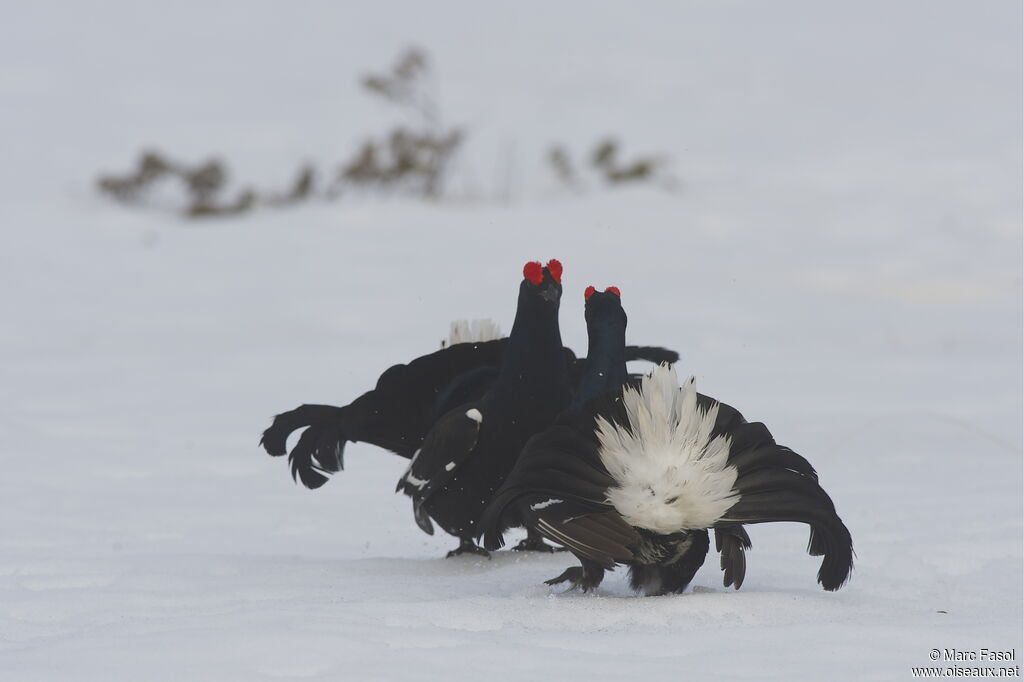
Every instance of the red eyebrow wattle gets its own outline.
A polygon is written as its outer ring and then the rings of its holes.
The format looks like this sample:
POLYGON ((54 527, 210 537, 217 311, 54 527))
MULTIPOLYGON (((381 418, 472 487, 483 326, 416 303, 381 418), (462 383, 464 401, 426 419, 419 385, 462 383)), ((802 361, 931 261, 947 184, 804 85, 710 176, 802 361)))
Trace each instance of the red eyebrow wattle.
POLYGON ((562 264, 556 259, 551 259, 547 265, 547 269, 556 283, 560 283, 563 270, 562 264))
POLYGON ((523 277, 535 285, 540 285, 543 279, 543 267, 540 262, 529 262, 524 265, 523 272, 523 277))

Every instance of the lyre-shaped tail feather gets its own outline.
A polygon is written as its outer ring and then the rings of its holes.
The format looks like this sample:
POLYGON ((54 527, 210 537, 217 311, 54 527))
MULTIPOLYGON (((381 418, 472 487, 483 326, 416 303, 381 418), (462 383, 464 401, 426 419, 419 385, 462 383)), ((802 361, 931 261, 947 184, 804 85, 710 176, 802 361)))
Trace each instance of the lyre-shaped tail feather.
POLYGON ((728 587, 733 587, 738 590, 744 581, 746 570, 746 564, 745 551, 751 548, 752 544, 749 536, 742 525, 715 528, 716 551, 720 552, 720 567, 723 572, 723 586, 728 587))
POLYGON ((306 428, 288 456, 293 478, 309 488, 314 489, 325 484, 331 474, 343 469, 343 452, 346 439, 342 430, 343 408, 325 405, 303 405, 293 410, 277 415, 269 428, 264 431, 260 443, 271 456, 281 456, 287 453, 287 439, 296 430, 306 428))
POLYGON ((637 346, 627 345, 624 349, 624 359, 627 361, 646 361, 655 365, 668 364, 673 364, 679 361, 679 353, 673 350, 661 347, 653 346, 637 346))
MULTIPOLYGON (((853 568, 853 550, 850 532, 836 513, 832 500, 813 476, 799 471, 802 462, 793 458, 791 467, 760 467, 750 470, 741 469, 734 488, 740 493, 740 499, 723 517, 722 521, 744 523, 759 523, 785 521, 805 523, 811 527, 811 538, 808 549, 811 554, 824 556, 818 574, 818 581, 824 589, 834 591, 842 587, 849 578, 853 568)), ((787 449, 772 445, 782 452, 771 453, 772 457, 785 460, 787 454, 805 461, 787 449)))

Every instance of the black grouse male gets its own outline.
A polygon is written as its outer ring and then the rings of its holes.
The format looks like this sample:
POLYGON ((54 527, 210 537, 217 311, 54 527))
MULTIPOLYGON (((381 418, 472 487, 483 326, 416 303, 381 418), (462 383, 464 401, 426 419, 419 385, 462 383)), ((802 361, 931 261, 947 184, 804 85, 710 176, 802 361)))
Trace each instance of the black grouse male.
POLYGON ((593 589, 617 563, 629 566, 631 587, 646 594, 678 593, 684 590, 704 561, 709 548, 708 529, 715 528, 727 585, 741 585, 745 570, 744 550, 750 542, 741 524, 780 521, 804 522, 811 526, 810 554, 825 556, 817 579, 827 591, 841 588, 852 570, 852 542, 829 497, 818 483, 815 471, 803 457, 776 443, 763 423, 747 423, 735 409, 698 394, 692 378, 679 387, 674 369, 663 365, 639 382, 607 392, 560 416, 554 425, 528 442, 515 467, 490 504, 481 523, 488 549, 501 547, 504 530, 525 521, 528 527, 573 552, 582 564, 547 582, 554 584, 566 581, 585 590, 593 589))
POLYGON ((524 267, 515 319, 495 382, 481 399, 461 405, 442 416, 430 430, 397 488, 412 498, 416 522, 427 533, 433 534, 433 520, 450 534, 459 538, 461 545, 448 556, 469 552, 487 554, 474 543, 481 513, 514 465, 526 440, 550 425, 557 415, 569 406, 572 397, 558 324, 562 265, 553 259, 546 266, 533 262, 524 267))

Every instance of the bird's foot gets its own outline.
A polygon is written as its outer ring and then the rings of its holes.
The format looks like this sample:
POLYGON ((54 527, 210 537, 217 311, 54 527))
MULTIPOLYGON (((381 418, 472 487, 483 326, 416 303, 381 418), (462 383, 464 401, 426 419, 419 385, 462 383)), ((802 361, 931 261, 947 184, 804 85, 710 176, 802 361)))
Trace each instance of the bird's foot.
POLYGON ((544 540, 538 537, 527 537, 512 548, 513 551, 531 551, 551 553, 558 552, 567 551, 565 547, 560 547, 547 544, 544 540))
POLYGON ((603 578, 603 571, 595 573, 589 573, 581 566, 575 566, 567 569, 560 575, 555 578, 545 581, 546 585, 556 585, 568 581, 570 584, 569 590, 581 589, 585 593, 596 588, 601 582, 603 578))
POLYGON ((460 540, 460 544, 459 547, 447 553, 446 558, 451 558, 456 556, 460 556, 464 554, 473 554, 485 557, 489 559, 491 554, 485 549, 477 545, 471 540, 460 540))

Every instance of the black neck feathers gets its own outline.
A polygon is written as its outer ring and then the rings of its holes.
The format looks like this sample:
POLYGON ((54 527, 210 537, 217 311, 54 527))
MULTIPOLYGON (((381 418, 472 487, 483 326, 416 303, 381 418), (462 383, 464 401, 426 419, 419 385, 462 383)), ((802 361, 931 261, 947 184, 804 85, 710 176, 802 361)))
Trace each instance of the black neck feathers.
POLYGON ((521 283, 515 320, 509 336, 500 371, 498 382, 506 389, 512 389, 516 386, 535 382, 567 384, 568 380, 558 322, 561 286, 546 276, 539 286, 525 280, 521 283))
POLYGON ((588 335, 588 351, 586 367, 573 401, 573 406, 578 406, 596 396, 619 387, 627 380, 627 374, 625 356, 625 332, 627 320, 618 295, 608 292, 592 294, 587 301, 586 316, 588 335))

